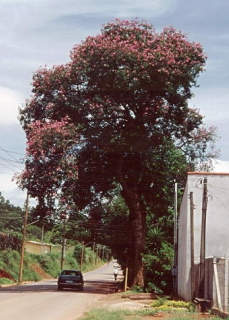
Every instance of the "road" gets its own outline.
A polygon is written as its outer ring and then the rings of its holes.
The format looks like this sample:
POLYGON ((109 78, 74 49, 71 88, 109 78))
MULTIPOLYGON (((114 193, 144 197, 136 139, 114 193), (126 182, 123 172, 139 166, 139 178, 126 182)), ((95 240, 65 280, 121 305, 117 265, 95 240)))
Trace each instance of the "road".
POLYGON ((57 291, 57 284, 56 280, 49 280, 26 284, 18 286, 13 286, 5 288, 0 288, 0 320, 74 320, 79 318, 84 312, 89 310, 93 306, 98 305, 98 301, 106 295, 115 291, 116 285, 113 278, 113 267, 112 262, 98 269, 84 274, 85 283, 85 287, 83 292, 67 290, 61 291, 57 291))

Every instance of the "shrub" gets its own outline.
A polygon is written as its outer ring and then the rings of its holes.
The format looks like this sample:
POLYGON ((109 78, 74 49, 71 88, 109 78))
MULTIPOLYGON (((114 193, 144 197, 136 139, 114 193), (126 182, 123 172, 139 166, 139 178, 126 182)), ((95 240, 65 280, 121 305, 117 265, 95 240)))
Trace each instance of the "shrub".
POLYGON ((168 300, 165 298, 161 298, 152 302, 151 306, 154 310, 165 311, 194 311, 193 305, 191 302, 181 301, 172 300, 168 300))

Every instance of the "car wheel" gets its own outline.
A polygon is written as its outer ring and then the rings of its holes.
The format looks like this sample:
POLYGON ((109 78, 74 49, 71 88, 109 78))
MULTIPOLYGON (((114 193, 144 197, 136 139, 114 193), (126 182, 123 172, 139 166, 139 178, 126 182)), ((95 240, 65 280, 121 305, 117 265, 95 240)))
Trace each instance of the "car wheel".
POLYGON ((58 290, 63 290, 62 286, 58 286, 58 290))

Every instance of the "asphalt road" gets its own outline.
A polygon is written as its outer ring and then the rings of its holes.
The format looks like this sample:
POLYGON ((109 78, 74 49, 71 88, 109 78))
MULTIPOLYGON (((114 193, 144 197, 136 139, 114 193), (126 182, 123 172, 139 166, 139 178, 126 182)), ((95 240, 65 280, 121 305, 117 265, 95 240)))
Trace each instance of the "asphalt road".
POLYGON ((0 288, 0 320, 72 320, 77 319, 86 311, 93 307, 98 305, 98 301, 106 295, 115 291, 116 285, 113 276, 113 267, 112 263, 110 263, 94 271, 84 274, 85 286, 83 292, 69 290, 57 291, 57 284, 56 280, 49 280, 26 284, 23 285, 0 288))

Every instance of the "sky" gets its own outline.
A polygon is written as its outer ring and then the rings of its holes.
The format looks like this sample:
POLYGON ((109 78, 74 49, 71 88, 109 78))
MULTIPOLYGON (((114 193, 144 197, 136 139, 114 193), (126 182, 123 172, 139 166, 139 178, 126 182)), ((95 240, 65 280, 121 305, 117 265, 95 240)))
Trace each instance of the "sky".
POLYGON ((229 21, 228 17, 229 9, 229 0, 194 0, 190 1, 180 0, 83 0, 0 0, 0 92, 0 105, 1 109, 0 126, 0 192, 15 205, 23 205, 25 198, 25 192, 18 190, 11 178, 22 169, 25 150, 25 136, 18 120, 18 108, 24 106, 26 99, 31 98, 31 84, 33 73, 42 66, 51 66, 65 63, 69 61, 69 54, 74 45, 80 43, 89 35, 98 34, 102 25, 116 18, 137 18, 146 20, 154 26, 157 32, 168 26, 172 26, 186 34, 189 40, 201 43, 208 58, 205 72, 200 77, 198 82, 199 86, 193 90, 194 96, 188 104, 192 107, 196 107, 204 117, 207 125, 214 125, 217 129, 217 136, 216 149, 220 151, 215 167, 215 171, 229 172, 229 109, 227 105, 229 98, 228 84, 229 78, 229 21))

